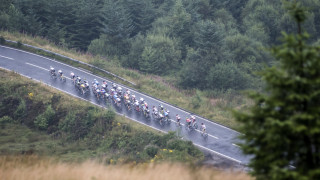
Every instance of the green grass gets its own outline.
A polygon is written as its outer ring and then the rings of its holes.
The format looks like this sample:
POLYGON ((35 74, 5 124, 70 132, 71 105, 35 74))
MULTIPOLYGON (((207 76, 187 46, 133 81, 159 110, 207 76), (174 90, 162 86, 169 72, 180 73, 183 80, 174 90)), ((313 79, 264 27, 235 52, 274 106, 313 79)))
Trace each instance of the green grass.
MULTIPOLYGON (((119 64, 119 61, 110 59, 103 58, 85 53, 83 53, 63 47, 54 45, 45 39, 38 37, 31 37, 25 34, 15 33, 10 33, 6 31, 0 31, 0 35, 7 39, 13 40, 43 48, 84 62, 98 66, 98 67, 106 70, 137 84, 134 88, 187 110, 234 129, 237 129, 237 123, 233 117, 230 109, 236 109, 245 110, 247 106, 251 103, 241 92, 233 91, 222 92, 210 91, 203 92, 194 90, 185 90, 176 86, 177 80, 175 77, 171 76, 163 77, 139 73, 138 71, 124 68, 119 64), (195 101, 196 94, 200 97, 200 101, 195 101)), ((131 85, 96 70, 78 64, 70 63, 72 65, 84 68, 98 75, 110 78, 115 81, 131 86, 131 85)), ((50 57, 51 55, 43 52, 37 51, 23 47, 26 50, 30 51, 50 57)), ((57 57, 52 58, 68 63, 65 59, 57 57)))

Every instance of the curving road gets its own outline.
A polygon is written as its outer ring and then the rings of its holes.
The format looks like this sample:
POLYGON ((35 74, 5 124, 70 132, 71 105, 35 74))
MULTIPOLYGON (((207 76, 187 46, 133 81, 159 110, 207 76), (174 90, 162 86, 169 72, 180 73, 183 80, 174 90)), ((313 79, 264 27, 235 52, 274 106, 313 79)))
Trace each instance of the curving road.
MULTIPOLYGON (((82 78, 86 78, 91 83, 95 78, 100 82, 105 79, 110 87, 111 82, 110 80, 96 76, 85 70, 73 67, 69 65, 44 57, 31 53, 3 46, 0 46, 0 67, 17 72, 18 73, 36 80, 38 80, 64 92, 88 101, 96 105, 106 107, 105 102, 99 101, 94 97, 92 93, 85 95, 81 95, 68 78, 65 84, 58 79, 51 79, 48 72, 51 65, 57 70, 60 69, 68 76, 71 71, 82 78)), ((206 139, 201 135, 199 130, 187 132, 184 125, 180 128, 176 126, 173 118, 171 124, 162 126, 156 121, 152 119, 147 121, 143 116, 134 112, 127 112, 124 107, 120 109, 115 108, 119 114, 124 114, 131 119, 145 125, 164 132, 175 131, 184 139, 190 140, 197 146, 221 157, 246 166, 249 163, 250 157, 243 154, 239 147, 235 144, 240 141, 236 138, 240 133, 229 128, 197 116, 196 117, 198 124, 204 123, 207 128, 208 136, 206 139)), ((157 106, 161 103, 170 111, 171 117, 174 117, 178 113, 181 117, 181 122, 184 123, 184 119, 190 115, 189 113, 184 111, 169 104, 160 101, 147 95, 138 92, 132 89, 128 88, 138 98, 143 97, 150 107, 157 106)), ((125 86, 123 89, 127 89, 125 86)))

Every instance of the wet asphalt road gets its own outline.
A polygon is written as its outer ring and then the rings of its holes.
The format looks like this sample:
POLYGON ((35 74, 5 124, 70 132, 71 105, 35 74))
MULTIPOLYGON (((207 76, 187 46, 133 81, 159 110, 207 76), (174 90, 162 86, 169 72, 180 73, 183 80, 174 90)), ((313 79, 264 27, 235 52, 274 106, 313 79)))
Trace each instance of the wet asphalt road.
MULTIPOLYGON (((169 104, 160 101, 149 96, 130 89, 131 94, 135 94, 137 99, 143 97, 149 105, 149 109, 151 110, 153 106, 157 106, 161 104, 170 111, 171 124, 161 125, 157 121, 152 118, 148 120, 142 115, 133 111, 127 111, 125 107, 117 108, 112 104, 101 100, 97 100, 92 92, 82 95, 75 87, 69 77, 71 71, 83 79, 87 79, 90 83, 96 78, 100 83, 104 80, 106 80, 109 88, 111 85, 111 81, 107 79, 96 76, 85 70, 73 67, 69 65, 44 57, 27 52, 7 47, 0 46, 0 67, 11 70, 23 75, 47 84, 60 90, 96 104, 104 107, 111 106, 119 113, 124 115, 133 120, 145 125, 164 132, 174 131, 185 140, 190 140, 199 147, 217 155, 237 163, 245 165, 249 163, 250 157, 243 154, 239 147, 235 144, 240 141, 237 138, 239 133, 229 128, 197 116, 196 115, 197 122, 199 125, 203 122, 207 127, 208 137, 204 139, 199 130, 188 131, 184 125, 185 118, 190 116, 190 113, 184 111, 169 104), (58 79, 52 79, 49 74, 50 65, 57 70, 60 69, 64 72, 68 79, 64 83, 58 79), (175 116, 177 113, 181 116, 182 127, 177 127, 175 120, 175 116)), ((128 88, 120 85, 124 91, 128 88)))

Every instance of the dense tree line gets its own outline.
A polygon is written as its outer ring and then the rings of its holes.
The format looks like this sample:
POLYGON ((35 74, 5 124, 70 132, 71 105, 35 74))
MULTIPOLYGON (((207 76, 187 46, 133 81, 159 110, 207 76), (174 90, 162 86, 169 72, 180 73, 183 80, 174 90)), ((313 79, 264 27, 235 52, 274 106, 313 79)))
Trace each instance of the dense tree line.
MULTIPOLYGON (((273 61, 265 49, 274 44, 278 44, 281 30, 291 33, 295 31, 295 25, 285 8, 285 1, 273 0, 151 0, 147 1, 143 0, 2 0, 0 7, 0 26, 2 30, 18 31, 47 38, 57 44, 112 58, 117 57, 123 66, 139 70, 143 72, 161 75, 167 75, 179 77, 179 83, 182 87, 206 89, 244 89, 256 86, 254 72, 269 64, 273 61)), ((315 0, 303 0, 303 4, 308 7, 308 18, 305 23, 306 30, 314 37, 309 41, 316 42, 320 37, 320 2, 315 0)))
POLYGON ((320 97, 320 46, 309 43, 310 36, 302 27, 311 28, 302 24, 308 16, 308 12, 298 4, 294 3, 287 7, 290 13, 297 23, 296 32, 291 34, 283 33, 282 43, 272 48, 272 53, 276 59, 278 65, 264 69, 261 74, 265 82, 265 93, 253 92, 249 95, 255 103, 247 113, 239 112, 235 114, 236 119, 241 122, 240 127, 244 133, 240 136, 244 140, 242 146, 244 153, 252 155, 252 159, 249 165, 252 169, 250 173, 254 175, 257 180, 299 180, 306 179, 311 180, 320 179, 320 125, 319 121, 320 97))

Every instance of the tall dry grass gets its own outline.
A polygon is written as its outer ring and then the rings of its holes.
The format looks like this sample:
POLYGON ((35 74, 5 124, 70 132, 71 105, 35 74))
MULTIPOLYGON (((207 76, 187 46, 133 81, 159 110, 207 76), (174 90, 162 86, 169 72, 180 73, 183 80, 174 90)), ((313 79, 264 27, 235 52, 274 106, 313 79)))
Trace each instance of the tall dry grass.
POLYGON ((180 164, 153 164, 131 165, 112 165, 106 166, 96 162, 90 161, 78 164, 79 163, 68 163, 58 162, 51 159, 44 159, 33 156, 2 156, 0 159, 0 179, 7 180, 65 180, 63 179, 72 180, 96 180, 100 179, 121 180, 133 179, 146 180, 168 180, 172 179, 177 180, 192 180, 196 179, 203 180, 248 180, 254 179, 242 172, 223 172, 205 167, 197 167, 193 168, 180 164))

